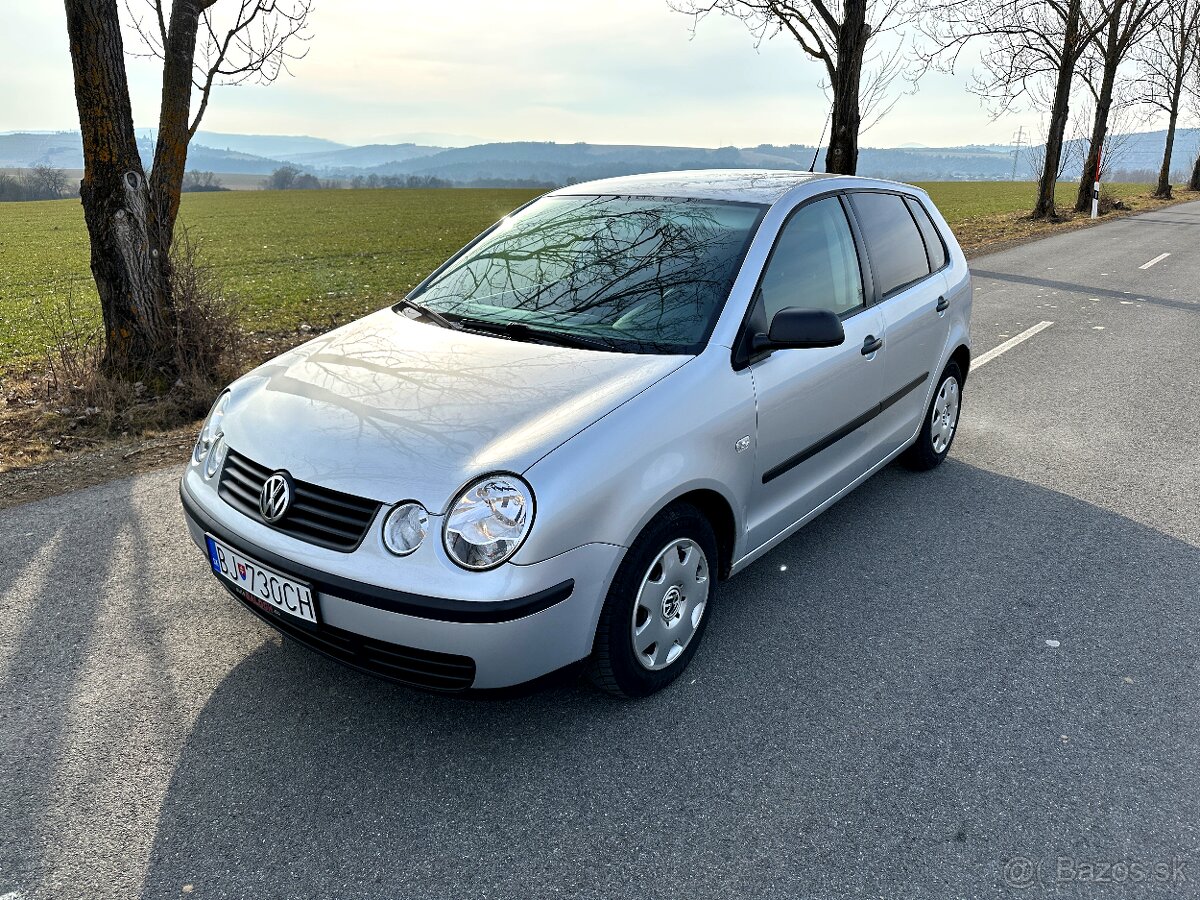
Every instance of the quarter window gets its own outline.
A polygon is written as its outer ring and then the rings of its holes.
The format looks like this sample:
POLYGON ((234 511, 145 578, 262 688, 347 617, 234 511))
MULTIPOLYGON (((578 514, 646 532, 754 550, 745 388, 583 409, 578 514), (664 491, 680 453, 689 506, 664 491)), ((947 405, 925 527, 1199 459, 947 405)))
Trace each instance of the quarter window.
POLYGON ((852 202, 865 237, 872 266, 881 296, 886 296, 930 274, 924 242, 913 218, 899 195, 884 193, 865 192, 852 194, 852 202))
POLYGON ((778 238, 760 284, 766 316, 768 323, 780 309, 791 307, 829 310, 842 316, 864 306, 861 274, 852 234, 839 198, 829 197, 804 206, 788 220, 778 238))
POLYGON ((936 272, 947 264, 947 255, 945 247, 937 230, 927 211, 921 203, 913 198, 907 197, 906 202, 920 230, 924 240, 931 270, 936 272))

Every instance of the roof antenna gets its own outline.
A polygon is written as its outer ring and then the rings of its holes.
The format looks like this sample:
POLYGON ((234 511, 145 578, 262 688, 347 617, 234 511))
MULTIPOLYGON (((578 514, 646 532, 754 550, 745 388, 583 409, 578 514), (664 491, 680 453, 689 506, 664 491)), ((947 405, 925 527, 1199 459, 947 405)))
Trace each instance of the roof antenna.
POLYGON ((812 163, 810 164, 809 173, 814 173, 818 155, 825 136, 826 131, 829 126, 832 113, 832 106, 831 106, 819 140, 815 148, 812 163))

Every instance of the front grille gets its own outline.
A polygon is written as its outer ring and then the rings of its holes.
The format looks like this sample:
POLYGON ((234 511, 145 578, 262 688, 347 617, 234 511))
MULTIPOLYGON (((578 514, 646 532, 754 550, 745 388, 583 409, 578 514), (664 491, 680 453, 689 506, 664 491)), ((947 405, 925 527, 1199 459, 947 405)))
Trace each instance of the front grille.
POLYGON ((455 691, 468 689, 474 681, 477 666, 472 658, 387 643, 324 624, 315 627, 302 624, 281 613, 265 610, 250 601, 244 590, 222 581, 233 595, 260 618, 289 638, 354 668, 366 671, 393 681, 430 690, 455 691))
POLYGON ((273 471, 230 449, 223 466, 218 489, 219 496, 238 511, 279 531, 309 543, 341 552, 349 552, 357 548, 363 539, 380 506, 378 502, 335 491, 300 481, 294 481, 295 493, 291 507, 280 522, 266 523, 259 512, 259 499, 263 484, 273 471))

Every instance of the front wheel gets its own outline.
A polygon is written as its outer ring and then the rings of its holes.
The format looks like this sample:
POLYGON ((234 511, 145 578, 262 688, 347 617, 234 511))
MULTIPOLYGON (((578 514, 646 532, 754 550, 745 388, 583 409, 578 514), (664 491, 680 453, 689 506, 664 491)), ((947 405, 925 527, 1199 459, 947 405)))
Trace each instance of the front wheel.
POLYGON ((946 366, 931 401, 915 443, 903 454, 902 462, 913 470, 929 470, 939 465, 947 455, 956 433, 961 409, 962 386, 963 382, 961 371, 957 363, 952 361, 946 366))
POLYGON ((664 511, 647 526, 631 546, 613 580, 598 624, 591 669, 592 682, 607 692, 626 697, 643 697, 662 689, 679 676, 697 650, 707 622, 717 576, 717 552, 715 534, 706 517, 696 508, 682 503, 664 511))

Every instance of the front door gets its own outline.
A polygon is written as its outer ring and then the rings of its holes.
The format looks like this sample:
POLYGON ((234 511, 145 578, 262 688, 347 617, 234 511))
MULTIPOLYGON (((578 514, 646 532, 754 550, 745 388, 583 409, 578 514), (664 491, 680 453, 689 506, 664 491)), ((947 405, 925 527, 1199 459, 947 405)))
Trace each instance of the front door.
POLYGON ((886 351, 870 349, 884 338, 882 317, 877 308, 869 305, 854 240, 841 199, 832 195, 801 206, 783 226, 761 278, 756 319, 766 323, 783 307, 826 308, 841 316, 847 339, 835 348, 778 350, 751 365, 757 404, 757 473, 747 514, 748 546, 759 547, 811 512, 868 469, 878 457, 879 438, 872 422, 883 392, 882 364, 886 351))

